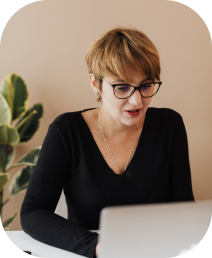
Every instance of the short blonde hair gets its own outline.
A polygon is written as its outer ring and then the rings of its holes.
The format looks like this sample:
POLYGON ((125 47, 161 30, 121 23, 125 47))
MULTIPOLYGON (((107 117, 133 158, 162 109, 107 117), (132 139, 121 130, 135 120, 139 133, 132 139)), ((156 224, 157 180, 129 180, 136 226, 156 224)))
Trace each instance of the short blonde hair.
POLYGON ((94 41, 89 48, 86 53, 85 59, 87 64, 89 73, 95 74, 93 75, 101 92, 101 86, 102 78, 106 75, 116 79, 116 77, 120 78, 126 82, 130 83, 128 68, 132 68, 145 73, 150 79, 154 81, 156 80, 160 81, 160 71, 161 73, 160 61, 158 52, 156 48, 149 38, 142 32, 134 28, 117 27, 108 31, 97 38, 94 41))

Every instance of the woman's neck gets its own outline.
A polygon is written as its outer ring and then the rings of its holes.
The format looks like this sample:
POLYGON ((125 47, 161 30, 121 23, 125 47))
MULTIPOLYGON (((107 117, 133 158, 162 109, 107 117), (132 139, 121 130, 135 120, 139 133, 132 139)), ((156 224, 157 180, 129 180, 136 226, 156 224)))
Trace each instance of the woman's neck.
MULTIPOLYGON (((97 112, 96 117, 99 125, 99 110, 100 112, 100 118, 101 126, 104 132, 105 136, 111 138, 111 137, 118 140, 122 140, 124 141, 129 139, 133 134, 133 138, 136 131, 136 128, 137 124, 132 126, 129 126, 124 124, 119 120, 114 119, 109 112, 105 107, 101 106, 101 107, 97 109, 97 112)), ((138 124, 138 131, 143 127, 145 116, 143 116, 140 120, 138 124)))

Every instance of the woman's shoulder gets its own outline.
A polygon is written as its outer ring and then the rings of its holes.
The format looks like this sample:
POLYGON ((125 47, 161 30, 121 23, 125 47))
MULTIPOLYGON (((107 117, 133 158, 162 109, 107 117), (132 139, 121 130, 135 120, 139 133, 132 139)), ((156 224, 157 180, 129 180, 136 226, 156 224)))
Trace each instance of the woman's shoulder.
POLYGON ((168 108, 158 108, 150 107, 152 108, 148 108, 147 115, 148 123, 152 126, 159 128, 159 127, 164 128, 164 127, 168 128, 172 128, 172 129, 179 125, 183 123, 183 119, 181 115, 176 111, 172 109, 168 108))
POLYGON ((58 129, 62 129, 73 127, 80 126, 83 121, 81 113, 86 111, 88 110, 95 109, 93 108, 89 109, 87 109, 76 111, 70 112, 66 112, 61 114, 56 117, 50 125, 52 125, 56 127, 58 129))
POLYGON ((168 108, 161 108, 149 107, 148 110, 149 115, 161 118, 170 119, 179 119, 183 117, 176 111, 172 109, 168 108))

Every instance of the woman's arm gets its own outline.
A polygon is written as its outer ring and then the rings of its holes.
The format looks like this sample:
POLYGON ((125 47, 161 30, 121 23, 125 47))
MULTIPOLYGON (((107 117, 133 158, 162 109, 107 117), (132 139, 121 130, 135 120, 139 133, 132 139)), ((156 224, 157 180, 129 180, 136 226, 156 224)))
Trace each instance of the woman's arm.
POLYGON ((171 202, 194 201, 194 198, 192 188, 191 174, 190 167, 189 159, 188 144, 186 131, 182 118, 183 117, 179 117, 175 129, 173 133, 173 137, 172 154, 170 168, 170 178, 169 197, 169 201, 171 202))
POLYGON ((70 221, 54 213, 56 207, 66 180, 71 172, 71 158, 69 156, 65 147, 64 140, 53 123, 50 127, 43 143, 39 158, 30 181, 21 209, 21 223, 23 230, 33 238, 46 244, 92 258, 95 254, 95 250, 97 243, 98 235, 97 233, 93 233, 77 224, 70 221))

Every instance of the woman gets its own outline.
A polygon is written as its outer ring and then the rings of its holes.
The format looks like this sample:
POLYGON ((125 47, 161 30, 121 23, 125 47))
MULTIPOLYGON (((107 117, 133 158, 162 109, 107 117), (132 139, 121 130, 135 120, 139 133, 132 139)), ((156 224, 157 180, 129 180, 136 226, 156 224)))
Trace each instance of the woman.
POLYGON ((86 53, 86 61, 88 66, 90 83, 97 99, 102 101, 101 107, 75 112, 65 113, 56 118, 50 126, 42 147, 38 162, 31 178, 21 210, 21 223, 23 230, 34 238, 47 244, 88 257, 95 257, 98 252, 98 234, 88 230, 98 229, 100 212, 105 206, 153 203, 194 201, 191 180, 186 132, 182 118, 178 113, 170 109, 162 108, 148 108, 152 98, 158 91, 160 87, 160 65, 158 52, 153 44, 146 35, 135 29, 118 27, 107 32, 95 40, 86 53), (64 189, 68 210, 68 220, 54 214, 62 189, 64 189))

